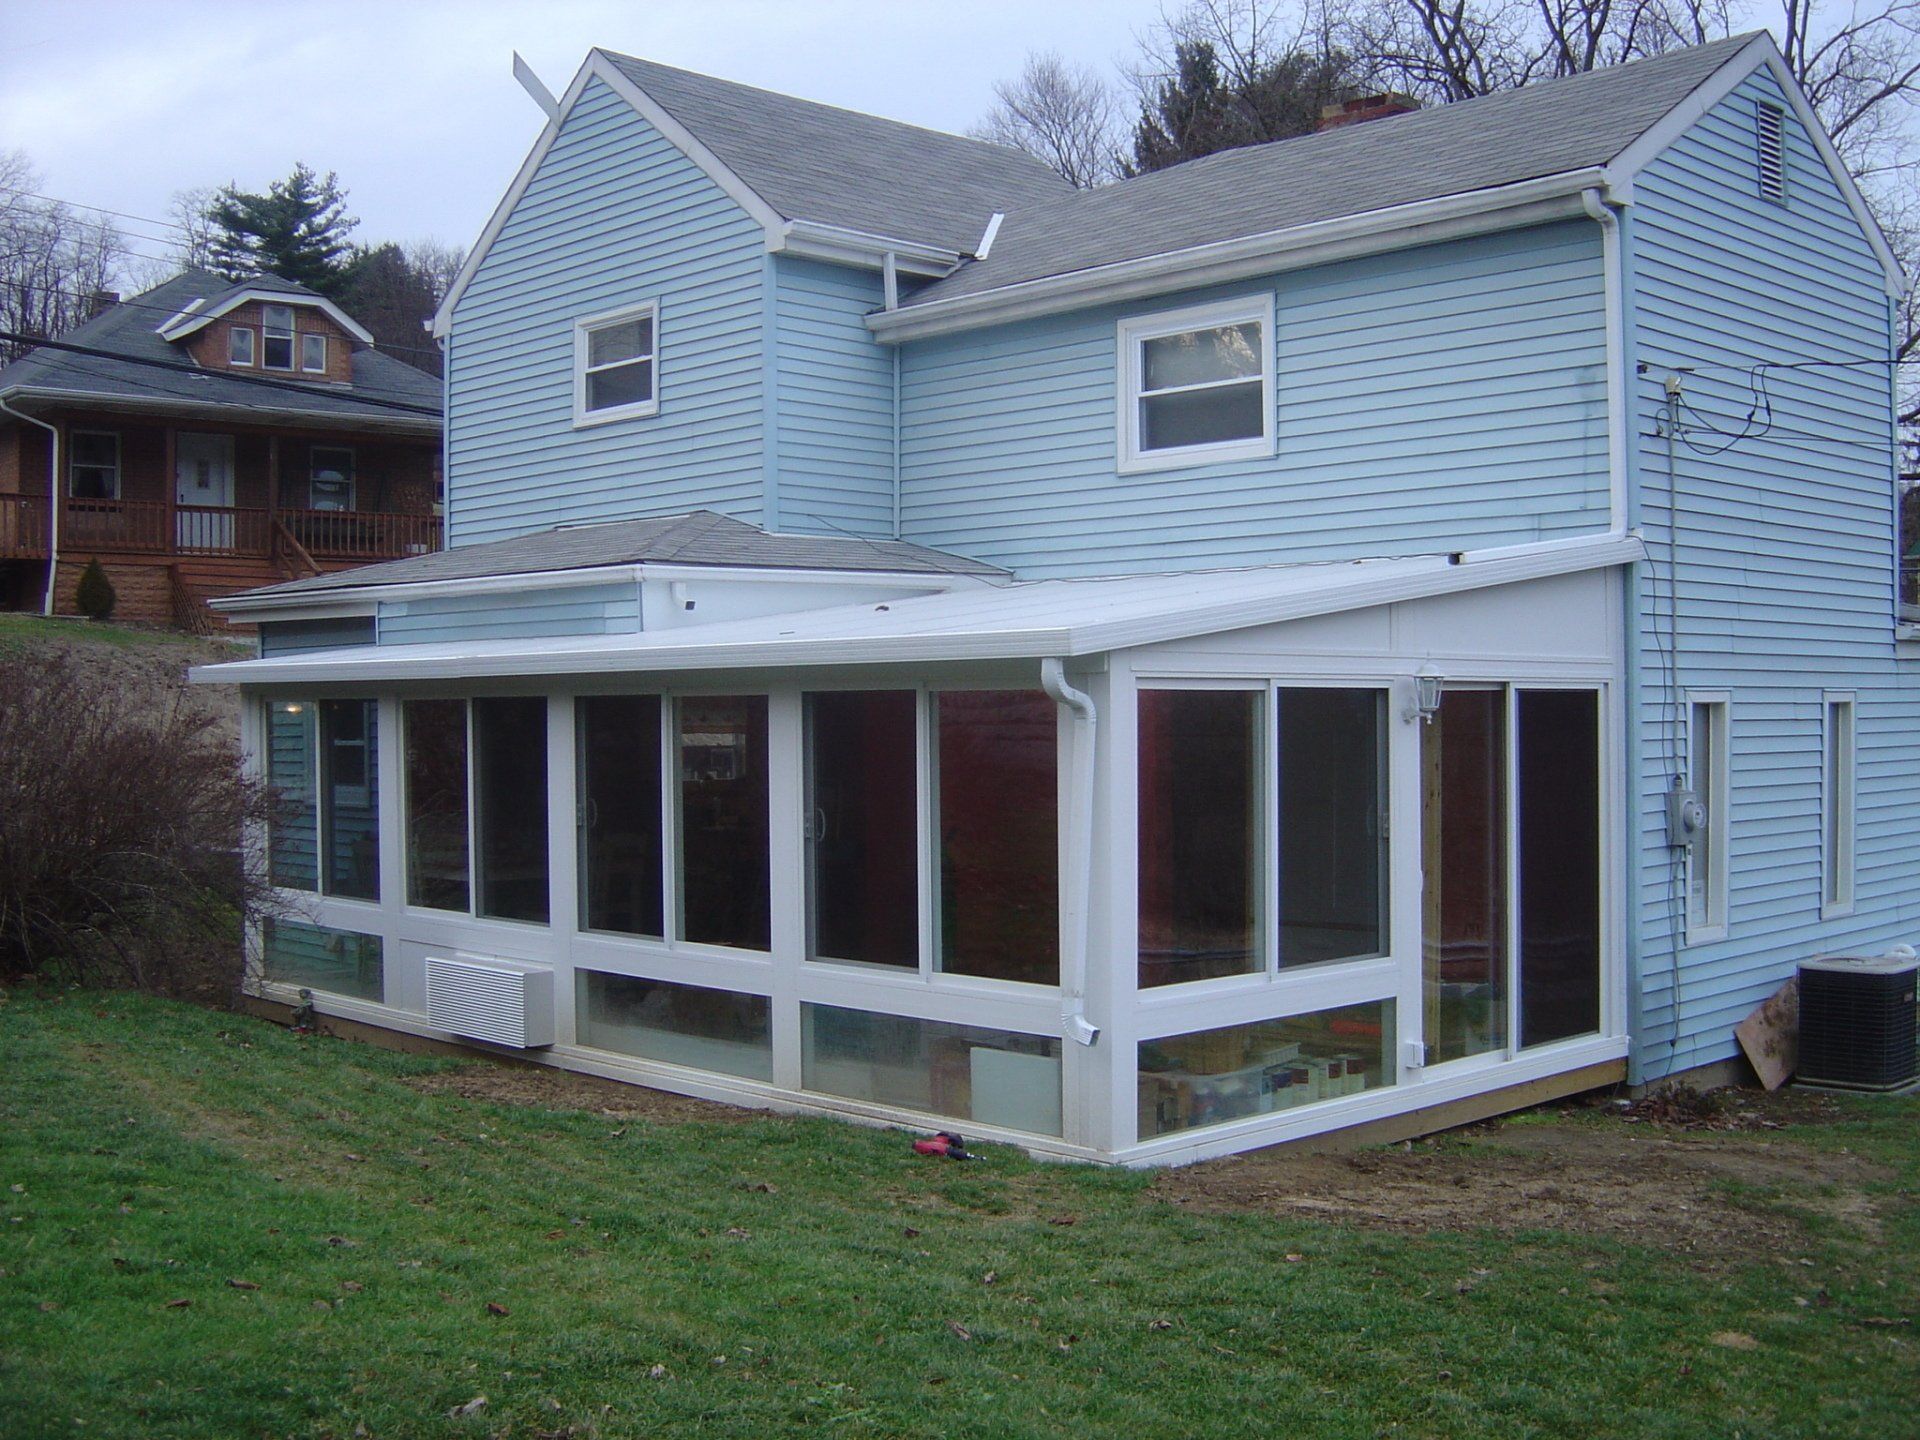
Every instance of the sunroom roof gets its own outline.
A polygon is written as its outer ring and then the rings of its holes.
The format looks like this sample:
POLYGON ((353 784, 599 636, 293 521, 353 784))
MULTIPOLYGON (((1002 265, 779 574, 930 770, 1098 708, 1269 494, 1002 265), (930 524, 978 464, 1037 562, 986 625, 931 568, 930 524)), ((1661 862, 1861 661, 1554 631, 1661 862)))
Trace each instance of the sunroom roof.
POLYGON ((1643 555, 1638 539, 1596 536, 1475 552, 1112 578, 1044 580, 975 587, 956 592, 616 635, 357 647, 195 667, 192 678, 201 683, 346 684, 487 677, 661 672, 1076 656, 1626 563, 1643 555))

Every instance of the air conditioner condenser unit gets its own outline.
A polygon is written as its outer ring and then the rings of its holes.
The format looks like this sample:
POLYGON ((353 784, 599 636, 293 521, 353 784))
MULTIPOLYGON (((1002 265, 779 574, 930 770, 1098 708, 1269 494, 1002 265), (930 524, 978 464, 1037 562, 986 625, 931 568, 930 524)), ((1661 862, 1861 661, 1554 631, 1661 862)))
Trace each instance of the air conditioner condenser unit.
POLYGON ((1830 956, 1806 962, 1799 967, 1799 1030, 1797 1079, 1803 1083, 1872 1091, 1898 1090, 1920 1081, 1920 1011, 1916 1004, 1916 981, 1920 976, 1920 961, 1903 956, 1830 956))

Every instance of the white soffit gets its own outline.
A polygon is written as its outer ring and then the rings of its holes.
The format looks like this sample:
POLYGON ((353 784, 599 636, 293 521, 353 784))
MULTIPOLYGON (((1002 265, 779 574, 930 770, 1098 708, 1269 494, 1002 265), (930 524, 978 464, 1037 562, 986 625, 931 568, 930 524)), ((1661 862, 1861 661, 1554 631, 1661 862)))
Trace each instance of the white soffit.
POLYGON ((1067 579, 980 586, 956 592, 618 635, 359 647, 196 667, 191 677, 201 683, 346 685, 488 677, 626 673, 1033 658, 1083 655, 1630 563, 1645 556, 1636 538, 1600 535, 1481 552, 1095 579, 1067 579))

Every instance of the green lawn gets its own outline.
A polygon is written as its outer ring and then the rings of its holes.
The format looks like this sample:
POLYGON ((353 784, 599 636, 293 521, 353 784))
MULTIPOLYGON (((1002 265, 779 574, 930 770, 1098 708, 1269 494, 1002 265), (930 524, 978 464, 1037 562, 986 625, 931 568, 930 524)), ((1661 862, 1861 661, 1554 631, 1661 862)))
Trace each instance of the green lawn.
MULTIPOLYGON (((452 1064, 292 1033, 255 1021, 132 996, 17 991, 0 1006, 0 1434, 154 1437, 403 1436, 1349 1436, 1887 1436, 1912 1434, 1920 1390, 1915 1331, 1920 1102, 1850 1101, 1829 1122, 1738 1140, 1799 1143, 1877 1166, 1862 1195, 1879 1213, 1877 1244, 1838 1222, 1809 1224, 1803 1245, 1733 1265, 1556 1232, 1409 1234, 1168 1204, 1149 1176, 1033 1162, 999 1148, 973 1166, 916 1159, 900 1134, 815 1119, 669 1123, 478 1102, 404 1083, 452 1064), (465 1419, 446 1413, 484 1394, 487 1406, 465 1419)), ((1742 1192, 1737 1201, 1777 1216, 1782 1196, 1742 1192)), ((1620 1126, 1599 1113, 1565 1124, 1620 1126)))

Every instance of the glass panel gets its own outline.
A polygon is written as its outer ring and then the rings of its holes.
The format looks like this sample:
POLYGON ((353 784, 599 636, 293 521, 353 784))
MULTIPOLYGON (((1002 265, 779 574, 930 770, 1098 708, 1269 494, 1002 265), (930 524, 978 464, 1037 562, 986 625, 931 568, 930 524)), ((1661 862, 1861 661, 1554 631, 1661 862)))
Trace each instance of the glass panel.
POLYGON ((657 937, 663 935, 661 701, 658 696, 598 696, 577 700, 580 783, 580 858, 583 928, 657 937))
POLYGON ((769 849, 767 700, 764 696, 686 698, 678 702, 680 790, 679 830, 682 937, 690 941, 760 950, 769 949, 770 875, 769 849))
POLYGON ((1257 438, 1263 435, 1262 384, 1256 381, 1145 398, 1141 402, 1140 448, 1144 451, 1257 438))
POLYGON ((254 348, 254 333, 251 328, 237 327, 229 330, 229 343, 230 363, 250 366, 253 362, 254 348))
POLYGON ((408 904, 462 912, 469 908, 467 705, 461 700, 437 699, 404 701, 405 779, 406 796, 408 904))
POLYGON ((650 356, 652 351, 652 320, 645 317, 599 328, 589 332, 589 366, 600 366, 650 356))
POLYGON ((294 331, 294 316, 291 306, 267 305, 263 307, 263 328, 269 336, 291 336, 294 331))
POLYGON ((472 701, 475 756, 477 888, 476 913, 485 917, 545 923, 548 919, 547 784, 546 699, 539 696, 479 699, 472 701))
POLYGON ((1256 321, 1237 325, 1188 332, 1146 340, 1142 344, 1143 387, 1147 391, 1262 375, 1260 326, 1256 321))
POLYGON ((302 356, 302 366, 306 371, 323 371, 326 367, 326 337, 322 335, 308 334, 301 336, 302 356))
POLYGON ((1303 1015, 1142 1042, 1138 1048, 1139 1137, 1143 1140, 1160 1135, 1298 1107, 1395 1084, 1395 1005, 1389 999, 1303 1015))
POLYGON ((1061 1048, 1059 1039, 817 1005, 803 1005, 802 1059, 803 1087, 818 1092, 1024 1132, 1057 1136, 1062 1133, 1061 1048))
POLYGON ((586 378, 586 409, 597 410, 647 402, 652 399, 652 362, 643 360, 588 374, 586 378))
POLYGON ((1385 953, 1387 897, 1384 812, 1385 800, 1384 695, 1375 689, 1282 689, 1277 694, 1278 878, 1278 949, 1282 968, 1385 953))
POLYGON ((770 1003, 765 997, 655 980, 584 971, 577 977, 580 1044, 673 1064, 771 1082, 770 1003))
POLYGON ((70 436, 72 463, 77 466, 116 468, 118 461, 118 438, 114 433, 75 431, 70 436))
POLYGON ((1504 1048, 1507 1032, 1507 940, 1505 696, 1500 690, 1447 690, 1431 723, 1422 727, 1423 817, 1423 986, 1425 1035, 1430 1065, 1504 1048))
POLYGON ((293 341, 291 336, 277 336, 268 333, 263 339, 263 364, 265 368, 287 370, 293 369, 293 341))
POLYGON ((1261 970, 1255 919, 1256 876, 1260 860, 1258 787, 1255 774, 1260 695, 1254 692, 1145 690, 1139 694, 1139 983, 1143 988, 1261 970))
POLYGON ((377 780, 377 704, 371 700, 330 700, 320 702, 322 789, 324 795, 325 889, 329 894, 371 900, 379 897, 379 828, 377 780))
POLYGON ((274 885, 314 892, 318 887, 318 792, 314 770, 315 706, 309 701, 273 701, 268 705, 267 777, 278 798, 268 826, 269 877, 274 885))
POLYGON ((912 691, 826 692, 807 695, 809 886, 811 938, 810 956, 915 968, 918 964, 918 918, 916 698, 912 691))
POLYGON ((1715 851, 1718 844, 1716 797, 1718 759, 1715 752, 1717 703, 1694 703, 1690 708, 1689 737, 1689 764, 1691 785, 1707 816, 1706 827, 1686 856, 1689 927, 1706 927, 1718 923, 1718 897, 1715 893, 1715 851))
POLYGON ((1850 904, 1853 894, 1853 870, 1854 709, 1851 702, 1828 702, 1826 707, 1823 826, 1823 897, 1827 906, 1850 904))
POLYGON ((938 967, 946 972, 1051 985, 1059 982, 1058 929, 1057 706, 1039 691, 956 691, 935 695, 938 873, 938 967))
POLYGON ((271 918, 263 924, 262 953, 264 974, 268 980, 378 1002, 384 1001, 383 945, 380 937, 271 918))
POLYGON ((1598 1031, 1600 1020, 1600 809, 1598 696, 1592 691, 1528 691, 1516 695, 1516 792, 1519 883, 1519 957, 1520 1043, 1529 1046, 1598 1031))

